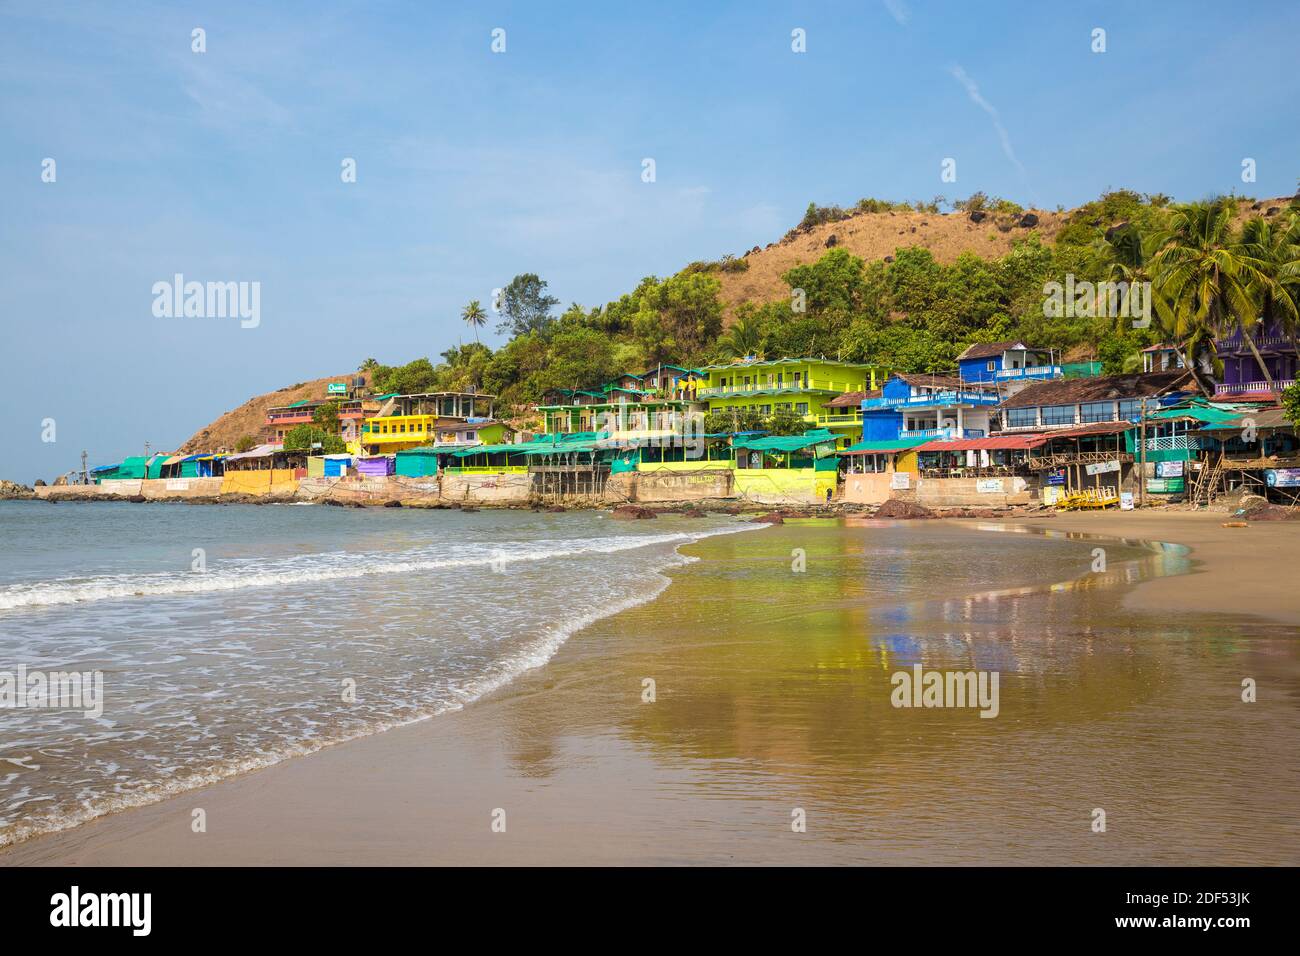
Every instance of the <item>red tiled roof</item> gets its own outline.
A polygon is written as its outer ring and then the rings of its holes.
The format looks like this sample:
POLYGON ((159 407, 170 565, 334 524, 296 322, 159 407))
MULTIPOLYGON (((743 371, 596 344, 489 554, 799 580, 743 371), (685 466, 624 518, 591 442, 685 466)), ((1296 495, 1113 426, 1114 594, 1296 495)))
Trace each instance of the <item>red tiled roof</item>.
POLYGON ((848 392, 838 396, 824 403, 824 407, 834 407, 839 408, 860 406, 863 400, 881 396, 881 389, 858 391, 848 392))
POLYGON ((1084 437, 1094 435, 1100 435, 1113 434, 1125 431, 1135 426, 1126 422, 1103 422, 1084 425, 1049 433, 1045 436, 1050 438, 1065 437, 1084 437))

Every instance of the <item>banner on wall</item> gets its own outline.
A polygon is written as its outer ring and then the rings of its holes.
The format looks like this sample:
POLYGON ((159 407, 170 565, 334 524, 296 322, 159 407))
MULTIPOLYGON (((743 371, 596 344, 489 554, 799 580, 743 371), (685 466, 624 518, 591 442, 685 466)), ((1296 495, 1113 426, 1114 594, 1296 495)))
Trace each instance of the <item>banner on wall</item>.
POLYGON ((1156 477, 1161 478, 1180 478, 1184 477, 1184 470, 1185 462, 1180 460, 1178 461, 1164 461, 1156 463, 1156 477))
POLYGON ((1267 487, 1300 487, 1300 469, 1293 468, 1285 469, 1267 469, 1265 475, 1267 487))
POLYGON ((891 477, 891 481, 890 488, 896 490, 905 490, 910 488, 910 478, 911 476, 909 472, 894 472, 891 477))
POLYGON ((984 479, 977 479, 977 493, 1002 493, 1004 489, 1003 480, 999 478, 988 478, 984 479))
POLYGON ((1112 472, 1118 472, 1120 469, 1120 462, 1116 460, 1090 463, 1085 466, 1086 475, 1094 475, 1112 472))
POLYGON ((1132 492, 1121 492, 1120 497, 1120 506, 1121 510, 1134 510, 1134 497, 1132 492))

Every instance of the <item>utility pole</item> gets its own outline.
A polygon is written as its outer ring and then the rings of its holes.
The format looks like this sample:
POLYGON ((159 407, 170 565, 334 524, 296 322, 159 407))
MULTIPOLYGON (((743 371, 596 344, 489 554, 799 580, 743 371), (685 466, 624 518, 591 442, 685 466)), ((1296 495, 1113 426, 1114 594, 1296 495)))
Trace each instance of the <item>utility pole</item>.
POLYGON ((90 484, 87 465, 88 454, 84 449, 81 454, 83 477, 83 484, 90 484))
POLYGON ((1146 506, 1146 421, 1147 401, 1144 396, 1140 402, 1139 454, 1139 500, 1141 508, 1146 506))

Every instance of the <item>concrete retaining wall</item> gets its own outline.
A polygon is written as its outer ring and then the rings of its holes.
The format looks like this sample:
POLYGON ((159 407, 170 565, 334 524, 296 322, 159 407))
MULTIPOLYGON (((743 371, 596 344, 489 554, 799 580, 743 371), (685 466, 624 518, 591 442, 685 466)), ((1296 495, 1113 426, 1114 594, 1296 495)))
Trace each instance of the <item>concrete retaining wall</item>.
POLYGON ((507 473, 498 474, 462 473, 443 474, 440 479, 442 483, 441 498, 445 502, 500 504, 527 504, 530 498, 532 487, 532 476, 525 473, 507 473))
POLYGON ((915 502, 930 508, 959 507, 999 507, 1028 504, 1037 497, 1037 482, 1016 476, 993 479, 965 478, 921 478, 916 483, 915 502))
POLYGON ((733 472, 734 491, 736 496, 754 502, 765 504, 812 504, 825 502, 827 489, 833 490, 836 485, 836 473, 832 471, 818 471, 807 469, 738 469, 733 472))
POLYGON ((678 502, 731 497, 734 493, 733 469, 711 469, 638 471, 626 474, 630 481, 629 497, 622 499, 638 502, 678 502))
POLYGON ((220 490, 221 495, 273 495, 287 497, 292 497, 296 492, 298 484, 291 469, 262 469, 260 470, 236 471, 227 472, 222 479, 220 490))
POLYGON ((141 493, 146 499, 159 500, 182 498, 214 497, 220 494, 223 482, 221 477, 202 478, 152 479, 141 481, 141 493))

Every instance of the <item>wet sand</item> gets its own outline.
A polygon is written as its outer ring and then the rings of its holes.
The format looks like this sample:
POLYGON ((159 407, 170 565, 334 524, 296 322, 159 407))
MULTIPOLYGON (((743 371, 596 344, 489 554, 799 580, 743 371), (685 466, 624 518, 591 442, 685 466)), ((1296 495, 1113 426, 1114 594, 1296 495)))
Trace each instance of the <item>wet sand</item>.
POLYGON ((1008 526, 1182 543, 1193 548, 1191 574, 1181 553, 1161 555, 1106 541, 1111 576, 1087 574, 1093 540, 1073 539, 1065 556, 1044 545, 1036 566, 997 568, 1000 539, 987 521, 914 523, 906 533, 951 555, 953 535, 966 535, 989 583, 1026 584, 1024 595, 990 595, 954 561, 950 586, 937 598, 906 561, 874 566, 897 603, 874 608, 850 568, 871 545, 873 530, 812 521, 701 542, 683 551, 702 560, 678 571, 663 597, 579 631, 548 664, 465 710, 341 745, 150 806, 116 814, 0 851, 0 864, 813 864, 817 863, 1290 864, 1300 863, 1300 714, 1300 595, 1295 587, 1300 525, 1279 522, 1227 530, 1222 515, 1109 513, 1013 522, 1008 526), (930 667, 972 665, 1002 669, 1002 715, 987 721, 970 711, 901 711, 890 708, 888 675, 916 658, 930 667), (808 574, 785 588, 783 581, 795 547, 807 552, 808 574), (1260 681, 1258 703, 1239 702, 1242 676, 1260 681), (1107 811, 1108 832, 1092 833, 1092 809, 1107 811), (645 678, 655 680, 655 702, 643 701, 645 678), (194 810, 206 815, 206 832, 193 832, 194 810), (802 810, 807 832, 790 827, 802 810))

